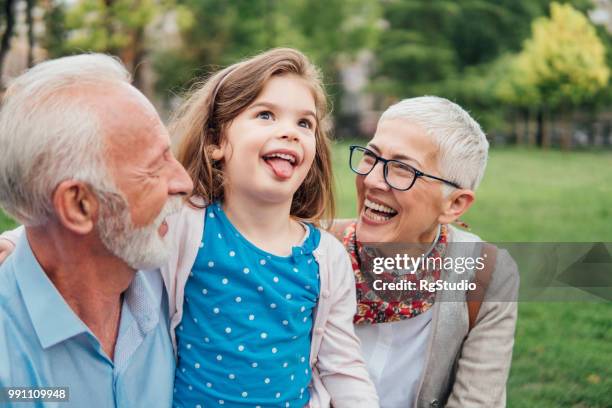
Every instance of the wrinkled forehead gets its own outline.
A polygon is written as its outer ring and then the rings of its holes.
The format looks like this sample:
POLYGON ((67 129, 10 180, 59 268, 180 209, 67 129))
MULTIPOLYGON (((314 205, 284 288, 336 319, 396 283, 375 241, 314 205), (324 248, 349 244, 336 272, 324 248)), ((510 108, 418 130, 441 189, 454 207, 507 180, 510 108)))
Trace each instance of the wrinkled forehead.
POLYGON ((376 132, 373 138, 369 141, 368 146, 385 158, 402 160, 421 167, 437 168, 439 153, 439 146, 434 137, 422 126, 416 122, 400 118, 381 119, 377 126, 376 132))

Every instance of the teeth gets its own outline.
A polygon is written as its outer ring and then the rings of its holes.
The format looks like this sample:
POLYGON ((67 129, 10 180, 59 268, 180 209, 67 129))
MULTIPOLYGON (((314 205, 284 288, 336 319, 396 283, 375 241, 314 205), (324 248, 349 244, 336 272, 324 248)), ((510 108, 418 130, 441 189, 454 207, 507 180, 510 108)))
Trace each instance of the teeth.
POLYGON ((288 154, 276 153, 272 153, 274 154, 264 156, 267 158, 267 159, 277 157, 288 161, 292 164, 294 164, 296 162, 296 158, 292 155, 288 154))
POLYGON ((365 199, 364 204, 367 208, 372 209, 377 211, 394 215, 398 212, 392 208, 389 207, 381 204, 375 203, 367 199, 365 199))
POLYGON ((365 209, 367 210, 363 213, 369 218, 373 220, 382 222, 387 221, 392 218, 389 216, 383 216, 372 212, 371 209, 365 209))

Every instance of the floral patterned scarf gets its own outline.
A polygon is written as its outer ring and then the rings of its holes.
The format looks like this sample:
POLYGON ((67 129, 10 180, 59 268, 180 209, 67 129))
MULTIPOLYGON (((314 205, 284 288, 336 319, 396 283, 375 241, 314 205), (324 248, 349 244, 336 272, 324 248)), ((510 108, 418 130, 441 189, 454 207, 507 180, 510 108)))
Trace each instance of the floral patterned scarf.
MULTIPOLYGON (((354 319, 354 324, 373 324, 398 321, 414 317, 430 309, 434 305, 436 292, 416 290, 412 291, 407 290, 399 291, 388 295, 388 291, 375 290, 373 286, 374 277, 384 282, 416 281, 418 290, 418 281, 423 280, 434 282, 440 278, 441 269, 429 270, 421 268, 413 274, 407 273, 400 274, 396 271, 386 272, 375 276, 367 265, 362 273, 362 259, 368 259, 367 250, 356 238, 356 223, 352 223, 345 230, 343 236, 343 243, 350 256, 353 269, 355 274, 357 301, 358 307, 354 319), (381 298, 382 294, 385 299, 381 298)), ((446 251, 448 230, 446 226, 442 225, 436 242, 426 258, 443 258, 446 251)))

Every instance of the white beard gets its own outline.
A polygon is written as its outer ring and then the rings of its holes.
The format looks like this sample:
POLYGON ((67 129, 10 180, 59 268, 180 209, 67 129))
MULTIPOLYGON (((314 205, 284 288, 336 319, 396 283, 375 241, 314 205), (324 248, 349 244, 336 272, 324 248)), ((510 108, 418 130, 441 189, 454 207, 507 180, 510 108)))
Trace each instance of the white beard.
POLYGON ((101 202, 101 209, 97 224, 100 238, 105 247, 113 254, 124 261, 127 265, 136 270, 143 270, 157 268, 163 265, 168 259, 170 251, 169 245, 159 233, 158 229, 167 217, 180 209, 181 203, 181 197, 170 197, 155 220, 148 225, 141 227, 134 226, 126 200, 119 194, 105 194, 106 202, 101 202))

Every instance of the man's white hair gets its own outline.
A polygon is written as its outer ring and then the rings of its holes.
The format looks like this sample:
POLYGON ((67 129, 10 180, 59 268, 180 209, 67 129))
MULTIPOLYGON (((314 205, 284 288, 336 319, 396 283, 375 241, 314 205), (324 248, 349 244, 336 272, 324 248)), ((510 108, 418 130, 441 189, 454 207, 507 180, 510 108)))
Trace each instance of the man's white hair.
POLYGON ((6 212, 25 225, 42 225, 54 214, 52 196, 55 189, 62 181, 72 179, 87 183, 97 192, 116 193, 115 185, 111 180, 103 157, 105 142, 99 115, 92 100, 96 96, 86 91, 97 85, 130 83, 130 74, 118 59, 102 54, 83 54, 43 62, 16 78, 9 86, 3 98, 3 105, 0 112, 0 205, 6 212))
MULTIPOLYGON (((458 105, 444 98, 432 96, 424 96, 405 99, 391 106, 382 114, 380 121, 391 119, 403 119, 422 127, 438 146, 438 165, 442 178, 455 182, 463 188, 476 190, 484 174, 487 161, 489 144, 479 124, 463 109, 458 105)), ((452 191, 452 187, 445 184, 443 192, 447 193, 452 191)))

